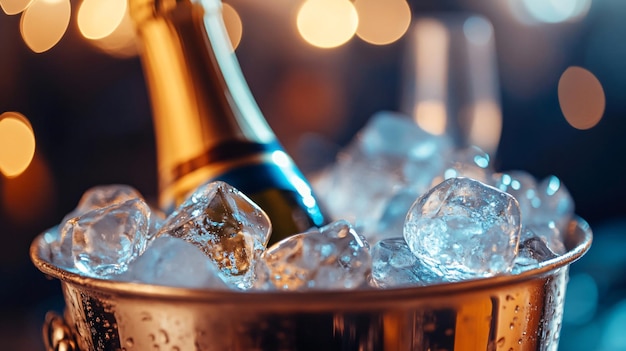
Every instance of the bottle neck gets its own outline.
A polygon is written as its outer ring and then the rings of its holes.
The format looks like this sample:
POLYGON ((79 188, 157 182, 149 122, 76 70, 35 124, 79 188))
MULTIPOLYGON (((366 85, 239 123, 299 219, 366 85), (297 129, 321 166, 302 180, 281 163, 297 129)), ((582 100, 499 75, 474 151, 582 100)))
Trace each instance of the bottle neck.
POLYGON ((157 145, 160 190, 162 196, 170 197, 182 191, 171 187, 193 188, 219 171, 219 162, 250 162, 249 158, 258 158, 278 147, 275 136, 264 119, 245 81, 227 35, 221 16, 221 1, 165 0, 130 0, 130 10, 143 45, 142 58, 143 67, 151 98, 157 145))

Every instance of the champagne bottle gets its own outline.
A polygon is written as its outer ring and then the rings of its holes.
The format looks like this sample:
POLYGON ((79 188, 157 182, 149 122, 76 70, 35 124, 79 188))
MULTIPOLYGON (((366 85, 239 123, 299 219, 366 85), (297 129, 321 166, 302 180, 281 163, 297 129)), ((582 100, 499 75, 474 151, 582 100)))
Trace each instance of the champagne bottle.
POLYGON ((247 85, 229 40, 222 20, 220 0, 129 0, 129 9, 142 45, 141 58, 151 100, 157 146, 159 206, 168 213, 200 185, 213 180, 225 181, 246 194, 269 215, 273 228, 270 242, 275 242, 288 236, 325 223, 325 219, 308 183, 293 161, 285 152, 260 111, 247 85))

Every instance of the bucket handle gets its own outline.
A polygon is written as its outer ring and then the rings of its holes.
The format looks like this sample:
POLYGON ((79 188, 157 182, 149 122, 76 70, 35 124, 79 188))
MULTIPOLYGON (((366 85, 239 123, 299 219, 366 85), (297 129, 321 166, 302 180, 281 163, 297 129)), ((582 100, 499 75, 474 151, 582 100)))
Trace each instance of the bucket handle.
POLYGON ((53 311, 46 312, 46 315, 42 330, 44 343, 46 351, 80 351, 77 347, 72 333, 64 318, 53 311))

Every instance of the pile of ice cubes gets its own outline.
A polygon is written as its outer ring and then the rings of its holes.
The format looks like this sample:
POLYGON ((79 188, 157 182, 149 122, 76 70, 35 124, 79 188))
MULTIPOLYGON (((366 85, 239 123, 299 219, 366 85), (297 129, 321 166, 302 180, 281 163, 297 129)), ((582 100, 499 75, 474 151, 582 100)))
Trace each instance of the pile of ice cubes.
POLYGON ((539 181, 524 171, 495 172, 486 153, 475 147, 457 150, 447 135, 436 136, 423 131, 407 116, 389 112, 377 113, 330 167, 313 179, 313 187, 332 218, 331 224, 289 237, 267 248, 272 226, 266 213, 242 193, 224 182, 212 182, 200 187, 168 217, 150 206, 135 189, 124 185, 97 186, 86 192, 75 209, 59 225, 45 232, 44 238, 49 245, 50 261, 63 269, 96 278, 193 288, 233 290, 238 291, 388 288, 434 284, 524 272, 566 252, 562 233, 567 230, 574 213, 573 201, 567 190, 555 175, 539 181))

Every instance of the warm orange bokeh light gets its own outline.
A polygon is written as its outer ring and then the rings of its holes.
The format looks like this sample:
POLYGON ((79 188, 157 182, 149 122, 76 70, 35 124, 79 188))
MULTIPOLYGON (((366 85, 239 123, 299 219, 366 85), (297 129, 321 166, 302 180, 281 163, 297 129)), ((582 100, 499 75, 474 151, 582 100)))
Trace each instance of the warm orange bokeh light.
POLYGON ((322 48, 332 48, 337 47, 345 43, 355 35, 358 24, 358 14, 352 2, 345 0, 307 0, 301 6, 298 12, 297 19, 297 23, 298 31, 305 41, 314 46, 322 48))
POLYGON ((121 20, 111 33, 101 38, 88 40, 88 42, 102 51, 112 56, 120 58, 135 57, 138 53, 137 39, 134 25, 129 15, 127 5, 121 20))
POLYGON ((16 112, 5 112, 0 117, 0 172, 7 177, 18 177, 30 165, 35 151, 35 139, 32 127, 26 117, 16 112))
POLYGON ((377 45, 385 45, 395 42, 405 34, 411 22, 411 10, 406 0, 355 0, 354 5, 358 13, 359 21, 358 27, 356 33, 361 39, 369 43, 377 45))
POLYGON ((39 223, 43 219, 54 219, 58 220, 58 218, 50 218, 55 211, 55 207, 56 189, 52 173, 45 160, 37 152, 33 158, 30 166, 18 177, 6 179, 0 183, 0 205, 4 210, 9 220, 13 223, 26 228, 34 223, 39 223))
POLYGON ((560 106, 564 116, 569 124, 575 128, 583 130, 592 128, 600 121, 604 113, 605 105, 605 98, 604 91, 600 82, 592 73, 581 67, 572 66, 565 70, 559 81, 558 88, 558 94, 560 106))
POLYGON ((69 24, 71 13, 71 5, 69 0, 34 0, 26 9, 22 15, 20 23, 20 29, 23 40, 31 50, 37 53, 45 52, 57 44, 64 34, 69 24))
POLYGON ((4 12, 8 15, 13 15, 18 14, 25 10, 32 2, 34 0, 0 0, 0 6, 4 12))
POLYGON ((222 15, 223 19, 233 50, 237 48, 241 40, 242 34, 242 22, 239 15, 235 9, 231 5, 224 3, 222 9, 222 15))
POLYGON ((111 34, 120 24, 127 10, 127 0, 83 0, 78 11, 77 20, 79 30, 84 37, 90 39, 101 39, 111 34))
POLYGON ((440 20, 429 18, 417 20, 412 29, 411 42, 414 58, 409 64, 413 66, 411 70, 420 78, 416 80, 416 89, 412 109, 414 121, 423 129, 430 133, 438 135, 445 133, 448 123, 448 113, 446 104, 448 97, 448 63, 445 59, 448 55, 450 43, 450 33, 440 20))
POLYGON ((502 114, 500 105, 497 101, 489 100, 477 101, 468 107, 468 111, 463 111, 466 113, 465 118, 469 125, 467 126, 469 135, 468 134, 469 144, 477 146, 483 150, 490 153, 494 153, 499 143, 502 129, 502 114))

